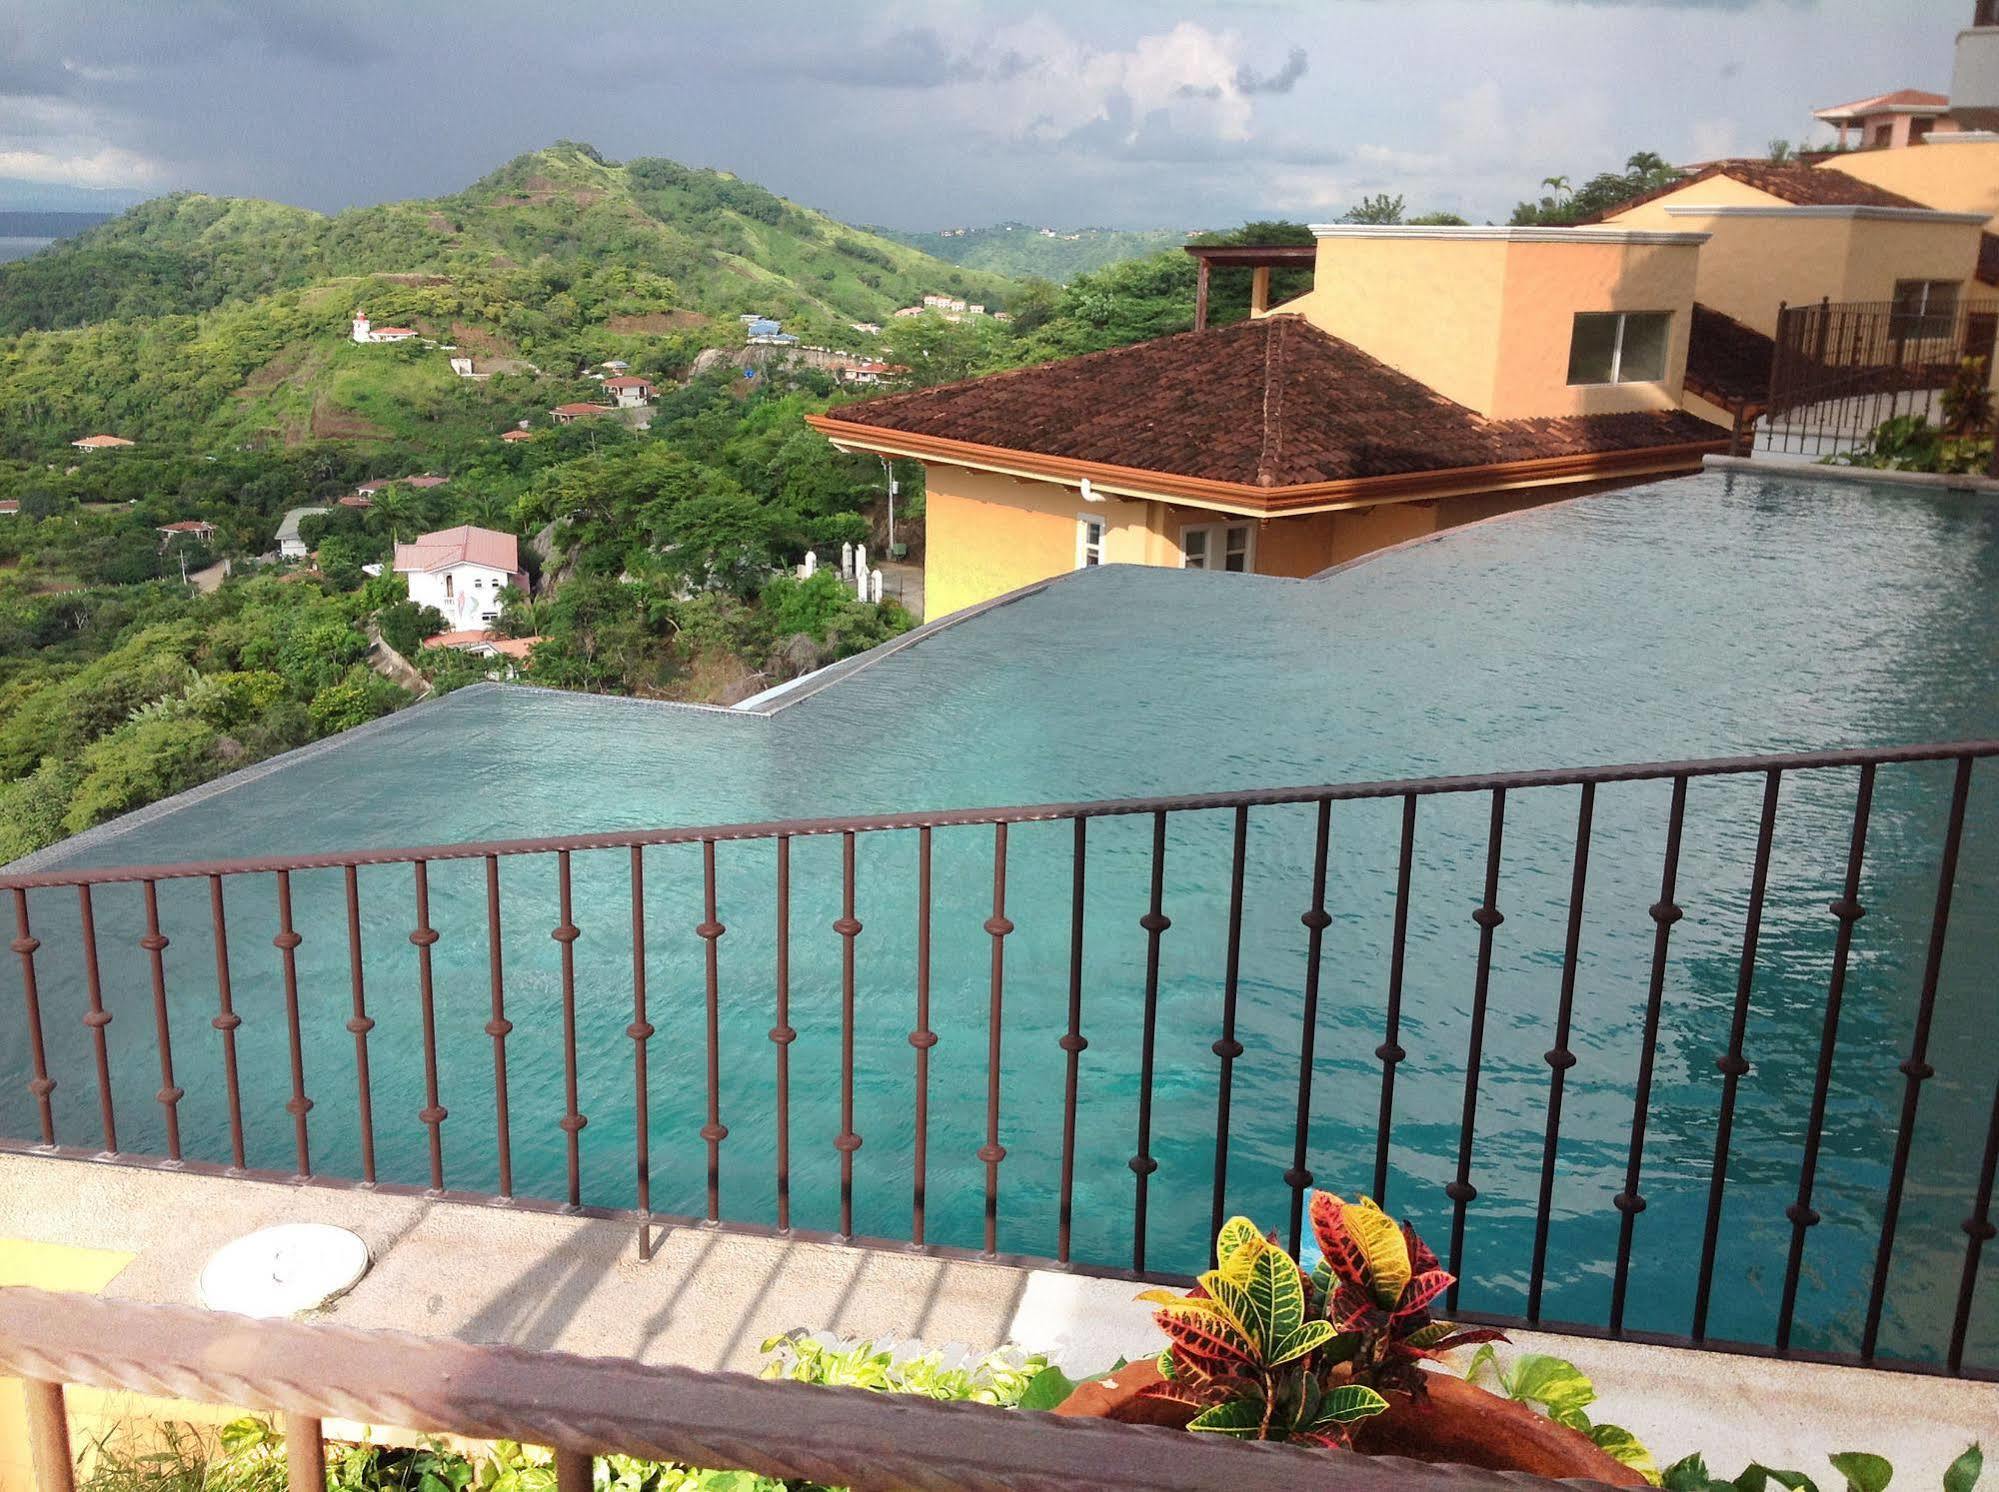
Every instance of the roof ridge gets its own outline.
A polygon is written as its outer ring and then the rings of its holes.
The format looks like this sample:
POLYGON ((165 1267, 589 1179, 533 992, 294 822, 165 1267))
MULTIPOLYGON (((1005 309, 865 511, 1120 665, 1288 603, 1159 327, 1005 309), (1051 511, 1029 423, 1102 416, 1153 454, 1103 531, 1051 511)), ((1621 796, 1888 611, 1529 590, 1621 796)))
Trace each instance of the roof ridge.
POLYGON ((1256 470, 1256 480, 1259 486, 1277 486, 1274 468, 1282 446, 1282 386, 1285 322, 1279 321, 1266 332, 1262 402, 1263 428, 1256 470))

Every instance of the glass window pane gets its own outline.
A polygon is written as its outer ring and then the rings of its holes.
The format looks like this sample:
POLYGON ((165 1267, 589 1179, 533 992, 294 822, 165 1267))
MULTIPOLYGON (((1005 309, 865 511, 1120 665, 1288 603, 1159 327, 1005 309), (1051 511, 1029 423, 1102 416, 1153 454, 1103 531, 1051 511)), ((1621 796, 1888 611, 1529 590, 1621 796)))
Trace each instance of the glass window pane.
POLYGON ((1572 385, 1606 383, 1612 381, 1612 365, 1618 318, 1615 313, 1578 313, 1575 317, 1567 382, 1572 385))
POLYGON ((1245 526, 1231 526, 1225 530, 1224 567, 1226 571, 1241 573, 1247 570, 1247 557, 1249 545, 1249 529, 1245 526))
POLYGON ((1185 568, 1207 569, 1209 530, 1196 528, 1183 531, 1182 539, 1185 568))
POLYGON ((1636 313, 1626 315, 1619 368, 1619 381, 1658 381, 1665 377, 1670 315, 1665 313, 1636 313))

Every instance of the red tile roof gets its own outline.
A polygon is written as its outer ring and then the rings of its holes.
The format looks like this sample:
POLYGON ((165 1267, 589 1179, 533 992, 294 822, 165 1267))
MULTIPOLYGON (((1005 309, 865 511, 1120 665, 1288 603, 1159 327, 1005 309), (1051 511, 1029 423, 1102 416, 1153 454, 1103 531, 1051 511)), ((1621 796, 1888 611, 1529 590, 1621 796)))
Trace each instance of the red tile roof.
POLYGON ((460 564, 473 564, 513 573, 519 571, 518 542, 514 535, 468 525, 422 535, 412 542, 395 546, 393 568, 396 572, 433 571, 460 564))
POLYGON ((8 499, 0 501, 0 512, 9 513, 18 513, 20 506, 19 500, 8 499))
POLYGON ((502 433, 500 437, 504 441, 519 441, 532 439, 532 432, 519 429, 512 429, 502 433))
POLYGON ((132 440, 105 434, 94 434, 70 442, 75 447, 91 449, 129 447, 135 444, 132 440))
POLYGON ((1678 410, 1582 417, 1490 420, 1294 315, 1274 315, 940 387, 870 399, 833 409, 814 424, 867 427, 1271 491, 1330 482, 1442 471, 1508 462, 1689 445, 1718 439, 1713 425, 1678 410))
POLYGON ((555 406, 551 412, 555 414, 566 414, 578 416, 611 413, 615 412, 614 406, 585 402, 576 402, 555 406))
POLYGON ((496 653, 513 659, 526 659, 534 645, 543 640, 538 636, 523 638, 505 638, 492 630, 448 630, 424 639, 423 646, 431 648, 456 648, 469 649, 486 646, 496 653))
POLYGON ((604 380, 602 386, 607 389, 616 389, 638 387, 651 388, 651 381, 645 378, 637 376, 620 376, 604 380))
POLYGON ((365 493, 357 493, 352 495, 342 496, 336 500, 338 505, 358 509, 367 509, 373 507, 373 498, 365 493))
POLYGON ((1725 409, 1756 413, 1768 400, 1774 348, 1773 339, 1721 313, 1697 302, 1693 307, 1685 381, 1687 390, 1725 409))
POLYGON ((211 523, 197 520, 182 520, 160 526, 160 531, 167 533, 188 533, 213 532, 216 526, 211 523))
POLYGON ((403 484, 413 488, 424 489, 434 488, 448 483, 449 478, 430 474, 424 474, 401 479, 403 484))
POLYGON ((1823 119, 1837 115, 1860 116, 1886 108, 1905 107, 1923 107, 1948 108, 1950 100, 1947 95, 1916 89, 1900 89, 1886 93, 1813 111, 1814 116, 1823 119))
POLYGON ((1834 168, 1772 163, 1764 160, 1723 160, 1710 163, 1697 172, 1666 185, 1638 195, 1579 221, 1583 224, 1601 223, 1636 207, 1716 177, 1726 177, 1796 206, 1857 206, 1929 210, 1928 205, 1884 189, 1834 168))

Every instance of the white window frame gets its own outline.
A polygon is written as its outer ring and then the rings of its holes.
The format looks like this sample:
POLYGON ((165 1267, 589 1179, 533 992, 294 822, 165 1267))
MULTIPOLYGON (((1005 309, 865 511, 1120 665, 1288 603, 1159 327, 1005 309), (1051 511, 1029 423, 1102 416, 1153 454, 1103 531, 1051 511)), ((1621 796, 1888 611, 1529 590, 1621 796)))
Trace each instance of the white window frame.
POLYGON ((1180 532, 1181 567, 1212 570, 1218 573, 1255 573, 1255 552, 1257 524, 1254 520, 1242 519, 1183 525, 1180 532), (1245 568, 1240 572, 1227 571, 1225 564, 1229 531, 1239 529, 1243 532, 1242 553, 1245 568), (1198 532, 1209 536, 1203 565, 1190 565, 1187 553, 1187 535, 1198 532))
POLYGON ((1108 525, 1102 514, 1085 512, 1077 514, 1076 569, 1106 564, 1104 551, 1108 536, 1108 525), (1089 537, 1093 529, 1096 535, 1094 541, 1089 537), (1089 557, 1094 550, 1094 561, 1089 557))
POLYGON ((1572 318, 1571 360, 1573 357, 1575 325, 1584 315, 1597 316, 1608 315, 1616 318, 1609 380, 1602 382, 1569 382, 1568 387, 1604 387, 1628 383, 1656 383, 1664 380, 1666 370, 1662 369, 1659 378, 1622 378, 1621 360, 1627 319, 1636 316, 1663 316, 1667 323, 1667 361, 1670 366, 1672 327, 1672 312, 1651 310, 1619 310, 1614 311, 1577 311, 1572 318))

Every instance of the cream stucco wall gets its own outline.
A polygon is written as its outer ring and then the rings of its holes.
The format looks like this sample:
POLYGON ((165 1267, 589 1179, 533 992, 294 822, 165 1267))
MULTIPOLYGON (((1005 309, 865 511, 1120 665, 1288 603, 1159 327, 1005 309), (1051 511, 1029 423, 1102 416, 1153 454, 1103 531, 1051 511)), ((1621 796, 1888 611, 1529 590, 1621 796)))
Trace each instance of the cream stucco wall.
POLYGON ((1697 245, 1511 241, 1485 237, 1328 237, 1319 238, 1313 291, 1275 309, 1304 317, 1461 404, 1497 418, 1609 413, 1674 407, 1680 389, 1698 260, 1697 245), (1571 387, 1567 373, 1574 318, 1579 311, 1666 311, 1674 318, 1665 379, 1653 382, 1571 387))
MULTIPOLYGON (((1969 283, 1976 265, 1980 225, 1966 222, 1876 218, 1792 209, 1775 197, 1726 177, 1713 177, 1638 206, 1610 220, 1618 226, 1695 230, 1710 235, 1700 252, 1694 299, 1768 335, 1774 334, 1779 305, 1829 300, 1870 302, 1891 300, 1897 280, 1920 279, 1969 283), (1715 206, 1764 209, 1753 213, 1700 214, 1687 209, 1715 206)), ((1973 146, 1935 147, 1938 156, 1981 148, 1973 146)), ((1932 148, 1924 146, 1889 154, 1921 155, 1932 148)))
POLYGON ((927 464, 925 508, 925 611, 931 619, 1077 567, 1079 519, 1086 513, 1105 522, 1103 563, 1178 564, 1177 542, 1166 534, 1162 503, 1114 498, 1087 503, 1073 486, 927 464))
POLYGON ((1993 231, 1999 231, 1999 138, 1988 140, 1968 140, 1900 149, 1857 151, 1843 154, 1821 163, 1821 169, 1835 169, 1942 211, 1982 213, 1993 222, 1993 231))

